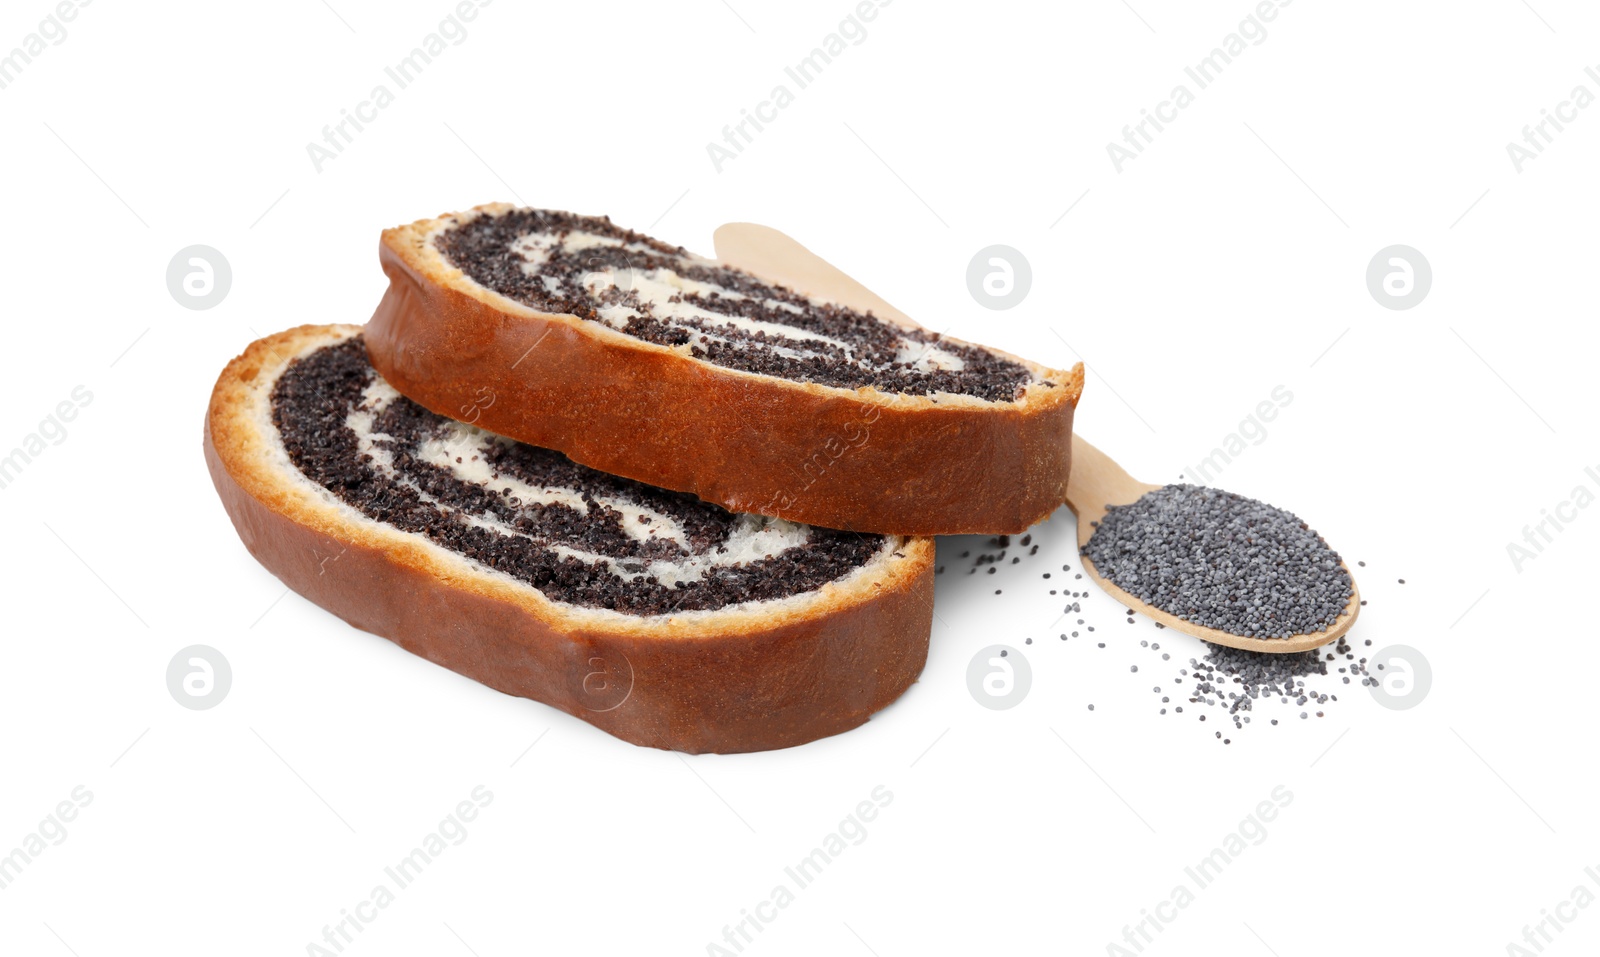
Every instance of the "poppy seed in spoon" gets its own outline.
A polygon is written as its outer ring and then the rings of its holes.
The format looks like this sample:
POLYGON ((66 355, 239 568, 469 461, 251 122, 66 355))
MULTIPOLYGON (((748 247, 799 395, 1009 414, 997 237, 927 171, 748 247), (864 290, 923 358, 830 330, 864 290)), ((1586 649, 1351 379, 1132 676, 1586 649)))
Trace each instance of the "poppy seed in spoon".
POLYGON ((1152 606, 1192 623, 1236 635, 1261 639, 1284 638, 1328 629, 1343 615, 1353 593, 1353 583, 1338 554, 1297 516, 1259 501, 1217 489, 1190 485, 1170 485, 1148 492, 1131 505, 1111 506, 1082 551, 1106 579, 1152 606))

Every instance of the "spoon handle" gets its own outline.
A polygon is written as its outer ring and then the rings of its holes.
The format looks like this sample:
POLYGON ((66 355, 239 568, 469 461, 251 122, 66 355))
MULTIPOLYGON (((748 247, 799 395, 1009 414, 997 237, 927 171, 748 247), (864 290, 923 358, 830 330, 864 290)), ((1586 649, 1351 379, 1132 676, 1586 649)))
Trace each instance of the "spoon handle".
POLYGON ((1136 500, 1146 492, 1160 487, 1137 481, 1111 458, 1077 434, 1072 435, 1072 463, 1067 494, 1067 503, 1082 520, 1088 511, 1094 521, 1104 514, 1105 506, 1128 504, 1136 500))
POLYGON ((713 235, 716 254, 723 262, 802 292, 874 315, 906 328, 921 328, 914 320, 856 280, 779 230, 751 223, 729 223, 718 228, 713 235))

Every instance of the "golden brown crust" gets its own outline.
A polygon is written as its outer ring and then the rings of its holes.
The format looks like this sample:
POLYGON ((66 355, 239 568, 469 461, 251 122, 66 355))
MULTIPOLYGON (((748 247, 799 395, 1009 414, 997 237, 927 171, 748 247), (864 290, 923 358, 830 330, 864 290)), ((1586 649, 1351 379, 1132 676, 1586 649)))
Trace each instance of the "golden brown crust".
POLYGON ((1058 371, 1017 360, 1055 383, 1054 389, 1035 384, 1016 403, 998 404, 960 396, 904 396, 791 382, 719 367, 674 348, 641 342, 593 321, 536 312, 476 284, 440 256, 429 240, 435 229, 471 216, 505 210, 497 205, 384 231, 379 256, 391 283, 365 332, 371 362, 398 391, 431 410, 534 445, 552 448, 596 469, 700 496, 736 511, 760 513, 837 529, 909 535, 1022 532, 1064 503, 1070 461, 1072 416, 1084 381, 1082 367, 1058 371))
POLYGON ((386 637, 414 653, 506 693, 540 700, 635 744, 692 752, 742 752, 793 746, 856 727, 897 698, 918 677, 926 658, 932 613, 934 548, 931 539, 906 539, 881 574, 863 574, 777 606, 648 618, 562 606, 514 580, 473 566, 421 537, 355 518, 356 514, 280 467, 275 436, 263 435, 261 405, 278 373, 293 357, 360 332, 356 326, 307 326, 256 341, 222 372, 212 396, 204 436, 204 452, 217 492, 249 552, 287 585, 356 627, 386 637))

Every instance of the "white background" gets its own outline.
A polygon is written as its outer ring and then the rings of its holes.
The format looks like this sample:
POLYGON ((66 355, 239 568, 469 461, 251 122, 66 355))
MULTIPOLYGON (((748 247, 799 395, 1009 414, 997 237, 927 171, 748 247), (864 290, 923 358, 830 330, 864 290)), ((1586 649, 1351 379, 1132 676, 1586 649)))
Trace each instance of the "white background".
MULTIPOLYGON (((1293 802, 1145 951, 1166 954, 1502 953, 1600 864, 1590 787, 1596 647, 1592 603, 1600 509, 1589 508, 1519 573, 1505 549, 1600 466, 1594 417, 1597 106, 1588 109, 1518 174, 1505 150, 1600 64, 1600 12, 1575 0, 1294 3, 1120 175, 1105 153, 1253 8, 1232 2, 895 3, 720 174, 705 151, 853 9, 851 3, 751 0, 574 4, 496 2, 320 174, 305 151, 451 11, 447 0, 97 3, 0 94, 7 291, 0 452, 20 442, 79 384, 94 394, 79 418, 0 495, 5 532, 0 855, 17 846, 79 784, 94 800, 0 895, 0 951, 21 954, 302 954, 480 783, 494 803, 344 951, 359 954, 703 954, 881 783, 893 803, 743 951, 747 954, 1102 953, 1281 784, 1293 802), (496 199, 602 214, 708 254, 716 225, 740 219, 780 226, 928 325, 1058 365, 1089 364, 1078 428, 1142 478, 1173 481, 1281 384, 1295 399, 1216 483, 1296 510, 1353 561, 1369 604, 1352 638, 1421 648, 1433 666, 1432 693, 1413 710, 1389 711, 1353 686, 1317 720, 1267 708, 1226 747, 1193 714, 1158 716, 1150 639, 1185 661, 1200 643, 1122 619, 1098 593, 1083 603, 1108 648, 1060 640, 1043 572, 1074 560, 1069 512, 1040 527, 1041 554, 993 575, 966 576, 959 554, 982 540, 945 540, 932 653, 920 683, 859 731, 785 752, 695 759, 629 746, 542 705, 497 694, 346 626, 285 589, 246 554, 214 496, 200 456, 201 417, 215 374, 254 337, 299 323, 364 322, 385 285, 375 257, 379 228, 496 199), (1409 312, 1380 308, 1364 285, 1368 259, 1394 242, 1417 246, 1434 266, 1432 293, 1409 312), (981 309, 964 284, 971 255, 994 242, 1016 246, 1033 263, 1033 291, 1012 311, 981 309), (1034 686, 1014 711, 986 711, 965 690, 968 659, 997 641, 1024 649, 1034 686), (234 270, 230 296, 209 312, 180 308, 164 283, 173 253, 198 242, 223 250, 234 270), (163 677, 174 652, 200 642, 232 661, 232 694, 210 712, 179 708, 163 677)), ((0 53, 37 28, 48 0, 10 0, 0 12, 0 53)), ((1546 952, 1584 954, 1600 943, 1600 907, 1580 910, 1546 952)))

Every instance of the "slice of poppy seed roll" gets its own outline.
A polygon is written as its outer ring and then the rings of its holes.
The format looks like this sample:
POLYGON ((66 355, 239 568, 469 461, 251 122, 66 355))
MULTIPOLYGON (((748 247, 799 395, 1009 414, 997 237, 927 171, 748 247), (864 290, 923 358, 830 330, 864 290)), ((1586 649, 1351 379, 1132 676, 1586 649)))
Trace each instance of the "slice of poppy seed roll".
POLYGON ((354 625, 506 693, 542 700, 635 744, 687 751, 749 751, 791 746, 853 728, 903 693, 924 666, 932 624, 932 540, 828 530, 764 516, 734 513, 691 496, 595 471, 552 451, 519 443, 429 411, 398 394, 369 364, 360 326, 306 326, 261 339, 230 364, 216 384, 206 422, 205 453, 218 493, 250 553, 291 588, 354 625))
POLYGON ((379 256, 391 284, 365 335, 372 363, 398 391, 434 412, 472 420, 496 433, 559 451, 593 468, 699 496, 724 507, 840 529, 895 534, 1014 533, 1042 520, 1063 502, 1070 459, 1072 415, 1082 387, 1082 367, 1061 371, 781 285, 594 217, 498 204, 384 231, 379 256))

